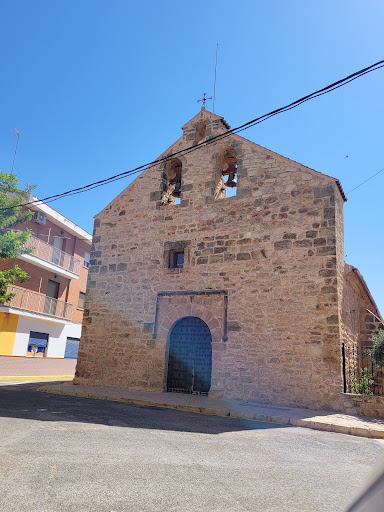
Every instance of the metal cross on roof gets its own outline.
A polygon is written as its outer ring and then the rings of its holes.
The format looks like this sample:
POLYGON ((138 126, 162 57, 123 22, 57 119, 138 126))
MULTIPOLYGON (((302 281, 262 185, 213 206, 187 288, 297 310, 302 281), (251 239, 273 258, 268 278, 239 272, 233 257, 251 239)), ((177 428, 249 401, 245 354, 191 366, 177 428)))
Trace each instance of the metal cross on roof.
POLYGON ((212 97, 206 98, 206 93, 204 93, 203 98, 204 99, 200 99, 196 101, 201 102, 204 104, 201 106, 205 107, 207 99, 208 100, 212 100, 212 97))

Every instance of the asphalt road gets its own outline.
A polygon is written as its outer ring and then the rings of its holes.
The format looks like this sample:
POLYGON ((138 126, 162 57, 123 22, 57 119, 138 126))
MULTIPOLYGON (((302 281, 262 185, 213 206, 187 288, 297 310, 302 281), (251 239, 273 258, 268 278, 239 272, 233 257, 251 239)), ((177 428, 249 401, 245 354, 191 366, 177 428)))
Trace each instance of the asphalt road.
POLYGON ((364 485, 373 468, 384 459, 384 441, 256 422, 224 418, 75 397, 68 397, 37 392, 38 383, 17 383, 3 382, 0 388, 0 512, 79 512, 197 511, 201 512, 272 511, 343 511, 364 485))

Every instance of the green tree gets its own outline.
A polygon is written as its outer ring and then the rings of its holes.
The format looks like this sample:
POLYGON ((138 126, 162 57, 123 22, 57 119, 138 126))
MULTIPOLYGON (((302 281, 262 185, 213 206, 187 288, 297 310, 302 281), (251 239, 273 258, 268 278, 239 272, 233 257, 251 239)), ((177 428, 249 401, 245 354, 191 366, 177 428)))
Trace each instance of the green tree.
MULTIPOLYGON (((26 185, 24 190, 19 190, 19 181, 15 173, 4 173, 0 171, 0 259, 11 259, 15 258, 20 254, 30 253, 34 250, 26 246, 27 241, 31 233, 31 230, 21 230, 17 228, 20 224, 29 220, 33 217, 33 212, 27 209, 23 209, 21 205, 29 200, 30 194, 37 185, 26 185)), ((14 294, 8 292, 7 287, 17 282, 21 283, 29 279, 28 274, 16 265, 13 269, 0 271, 0 305, 12 298, 14 294)))
POLYGON ((30 278, 27 273, 18 267, 18 265, 14 265, 16 266, 12 269, 0 271, 0 304, 4 304, 4 303, 9 301, 15 294, 8 291, 8 286, 15 284, 17 282, 21 283, 26 281, 30 278))
POLYGON ((379 330, 376 334, 371 335, 372 348, 366 350, 377 367, 384 367, 384 330, 379 330))

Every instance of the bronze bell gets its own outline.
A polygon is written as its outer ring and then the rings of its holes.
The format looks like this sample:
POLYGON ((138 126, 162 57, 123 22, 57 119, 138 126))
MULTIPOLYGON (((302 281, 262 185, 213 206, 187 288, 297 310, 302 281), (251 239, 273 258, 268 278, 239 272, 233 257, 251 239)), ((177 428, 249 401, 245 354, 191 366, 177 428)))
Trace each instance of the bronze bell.
POLYGON ((230 158, 232 159, 227 159, 228 167, 228 168, 225 172, 225 174, 229 174, 228 179, 226 183, 225 182, 226 187, 236 187, 237 185, 237 181, 235 177, 236 173, 237 173, 236 158, 230 158))
POLYGON ((177 181, 175 185, 175 187, 172 193, 172 197, 173 196, 177 198, 180 198, 181 194, 181 181, 177 181))
POLYGON ((181 179, 182 167, 181 163, 177 163, 174 168, 175 176, 170 182, 171 184, 175 183, 175 187, 172 193, 173 197, 180 198, 181 190, 181 179))
POLYGON ((225 159, 228 166, 228 168, 224 171, 223 172, 224 175, 228 175, 228 179, 226 183, 225 182, 226 187, 236 187, 237 185, 237 181, 235 177, 235 176, 237 172, 237 167, 236 163, 237 161, 237 157, 228 155, 225 159))
POLYGON ((235 177, 236 173, 237 172, 230 172, 228 178, 227 182, 225 183, 226 187, 230 187, 232 188, 237 186, 237 181, 235 177))

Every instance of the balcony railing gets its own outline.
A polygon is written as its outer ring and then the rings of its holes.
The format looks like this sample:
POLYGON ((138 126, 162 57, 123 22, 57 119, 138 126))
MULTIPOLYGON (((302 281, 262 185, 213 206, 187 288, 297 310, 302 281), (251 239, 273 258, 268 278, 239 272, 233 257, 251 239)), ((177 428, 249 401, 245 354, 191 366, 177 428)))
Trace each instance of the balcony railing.
POLYGON ((11 286, 6 289, 10 292, 15 293, 15 295, 9 302, 3 305, 15 308, 33 312, 70 320, 71 321, 73 305, 45 295, 15 286, 11 286))
POLYGON ((81 263, 82 262, 69 254, 43 241, 32 235, 31 235, 26 244, 27 247, 34 247, 33 256, 58 266, 76 275, 79 275, 81 263))

